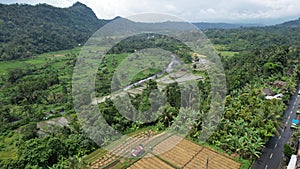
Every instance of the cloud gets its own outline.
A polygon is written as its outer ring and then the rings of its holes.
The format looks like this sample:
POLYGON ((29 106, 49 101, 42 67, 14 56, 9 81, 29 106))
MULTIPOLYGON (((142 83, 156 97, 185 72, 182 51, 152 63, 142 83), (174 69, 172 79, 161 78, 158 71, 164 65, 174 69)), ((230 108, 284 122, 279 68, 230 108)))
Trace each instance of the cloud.
MULTIPOLYGON (((161 0, 157 1, 147 0, 101 0, 97 1, 85 0, 79 0, 81 2, 92 8, 98 17, 106 19, 113 18, 116 16, 122 16, 124 17, 141 13, 162 13, 177 16, 188 21, 199 21, 222 22, 264 22, 266 21, 271 22, 275 20, 279 20, 285 18, 298 18, 300 15, 300 0, 229 0, 183 0, 161 0)), ((55 6, 66 7, 71 5, 78 0, 4 0, 4 3, 20 2, 34 4, 41 2, 50 4, 55 6)))

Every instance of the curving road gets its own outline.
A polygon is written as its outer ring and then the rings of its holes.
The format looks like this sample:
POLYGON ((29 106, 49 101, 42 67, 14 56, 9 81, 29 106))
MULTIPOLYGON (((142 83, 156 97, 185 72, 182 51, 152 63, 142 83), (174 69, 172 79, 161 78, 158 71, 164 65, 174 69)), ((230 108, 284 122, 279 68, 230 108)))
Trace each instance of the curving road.
MULTIPOLYGON (((155 79, 155 81, 159 83, 158 85, 164 85, 176 82, 180 83, 182 82, 194 80, 202 79, 202 76, 190 74, 186 72, 182 71, 174 71, 172 74, 172 71, 182 63, 178 60, 177 60, 176 56, 172 54, 171 56, 172 58, 171 62, 170 62, 165 70, 165 72, 169 74, 165 77, 163 73, 157 73, 157 74, 141 80, 132 84, 130 84, 124 88, 117 92, 115 92, 109 95, 97 98, 93 98, 92 103, 94 105, 104 102, 107 98, 113 99, 118 96, 122 96, 127 95, 128 92, 133 93, 141 93, 144 88, 142 85, 142 87, 132 88, 134 87, 143 84, 147 81, 155 79)), ((157 87, 160 88, 160 86, 157 87)), ((202 61, 204 60, 203 58, 202 61)))
POLYGON ((262 153, 261 157, 256 160, 252 168, 253 169, 278 169, 280 165, 283 155, 283 145, 288 142, 292 134, 290 127, 292 119, 296 117, 296 113, 298 105, 300 99, 300 95, 297 94, 300 88, 300 83, 299 85, 296 94, 292 96, 292 97, 289 104, 287 109, 284 114, 284 125, 286 126, 285 130, 284 128, 279 130, 280 135, 272 137, 267 143, 265 148, 262 153))

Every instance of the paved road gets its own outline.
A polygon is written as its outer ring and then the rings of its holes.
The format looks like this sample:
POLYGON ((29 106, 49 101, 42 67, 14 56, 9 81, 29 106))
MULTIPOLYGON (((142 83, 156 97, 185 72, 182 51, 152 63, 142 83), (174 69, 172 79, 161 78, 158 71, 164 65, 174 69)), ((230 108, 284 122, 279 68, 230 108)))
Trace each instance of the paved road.
POLYGON ((291 123, 291 120, 296 117, 296 112, 300 98, 300 96, 297 94, 300 88, 300 83, 299 85, 296 94, 291 98, 290 103, 284 115, 284 125, 287 125, 286 129, 280 129, 279 131, 280 135, 272 137, 266 145, 266 148, 264 149, 260 158, 256 160, 252 168, 253 169, 278 169, 282 158, 283 156, 283 145, 288 142, 292 134, 290 127, 291 123))
MULTIPOLYGON (((133 94, 141 93, 145 87, 145 86, 134 88, 136 86, 143 84, 147 81, 155 79, 154 80, 159 83, 158 84, 158 88, 160 89, 161 85, 165 88, 164 84, 165 85, 176 82, 180 83, 182 82, 195 80, 202 79, 202 76, 196 75, 194 75, 185 71, 175 71, 171 73, 177 66, 181 64, 179 60, 178 61, 175 55, 171 55, 172 59, 171 61, 165 70, 165 72, 170 73, 166 76, 160 72, 155 75, 149 77, 141 80, 132 84, 130 84, 121 90, 113 93, 109 95, 97 98, 93 98, 92 103, 94 105, 104 102, 107 98, 113 99, 117 97, 118 96, 123 96, 128 94, 129 93, 135 93, 133 94)), ((199 61, 199 62, 203 62, 207 64, 207 62, 204 62, 204 59, 200 60, 199 61)))

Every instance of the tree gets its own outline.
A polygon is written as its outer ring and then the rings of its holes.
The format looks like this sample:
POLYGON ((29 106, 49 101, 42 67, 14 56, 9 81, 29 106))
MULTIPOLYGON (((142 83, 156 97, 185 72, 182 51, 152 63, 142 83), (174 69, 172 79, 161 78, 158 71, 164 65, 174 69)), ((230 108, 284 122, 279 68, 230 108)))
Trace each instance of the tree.
POLYGON ((288 144, 284 144, 284 150, 283 151, 285 155, 288 159, 290 159, 293 153, 292 147, 288 144))
POLYGON ((19 68, 15 68, 17 69, 12 69, 8 71, 7 80, 8 82, 13 83, 14 83, 19 79, 23 77, 25 73, 24 70, 23 70, 19 68))
POLYGON ((181 105, 181 94, 179 86, 177 82, 175 83, 169 84, 164 90, 165 94, 167 97, 167 101, 170 105, 171 106, 176 108, 179 109, 181 105))
POLYGON ((171 122, 175 119, 178 114, 178 110, 174 107, 173 107, 169 104, 167 104, 164 108, 164 109, 161 116, 158 119, 158 121, 162 123, 162 125, 163 123, 165 127, 170 127, 172 123, 171 122))
POLYGON ((32 122, 28 124, 23 127, 21 127, 21 131, 22 137, 23 140, 27 140, 32 139, 37 137, 37 124, 34 122, 32 122))

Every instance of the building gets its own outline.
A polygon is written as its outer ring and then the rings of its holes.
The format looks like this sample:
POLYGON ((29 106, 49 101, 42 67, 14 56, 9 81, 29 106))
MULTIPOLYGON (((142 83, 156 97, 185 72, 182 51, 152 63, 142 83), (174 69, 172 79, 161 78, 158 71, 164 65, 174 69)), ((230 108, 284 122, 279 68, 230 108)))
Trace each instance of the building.
POLYGON ((139 157, 143 154, 144 154, 145 151, 143 146, 144 145, 140 144, 138 146, 132 149, 131 154, 133 157, 139 157))

